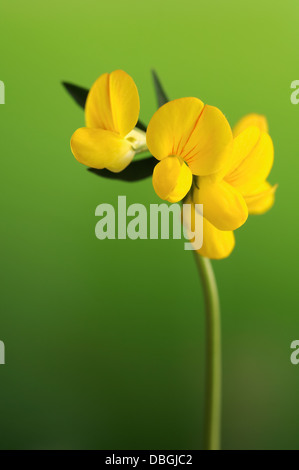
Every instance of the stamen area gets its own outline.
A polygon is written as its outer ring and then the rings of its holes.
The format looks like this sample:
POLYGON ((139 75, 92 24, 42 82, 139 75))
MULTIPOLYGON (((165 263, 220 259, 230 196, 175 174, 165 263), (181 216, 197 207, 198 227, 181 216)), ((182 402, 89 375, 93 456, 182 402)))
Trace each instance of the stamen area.
POLYGON ((146 133, 140 129, 134 128, 125 138, 131 145, 134 151, 142 151, 147 149, 146 140, 146 133))

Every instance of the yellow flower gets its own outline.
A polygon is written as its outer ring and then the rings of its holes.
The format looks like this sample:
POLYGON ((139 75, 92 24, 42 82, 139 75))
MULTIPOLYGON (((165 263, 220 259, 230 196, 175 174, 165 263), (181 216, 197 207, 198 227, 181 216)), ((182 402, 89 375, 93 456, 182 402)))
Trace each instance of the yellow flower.
POLYGON ((146 149, 146 142, 145 133, 138 129, 134 129, 138 120, 140 105, 138 91, 133 79, 125 71, 118 70, 109 74, 105 73, 98 78, 91 88, 86 101, 85 110, 86 127, 78 129, 71 138, 71 149, 73 154, 78 161, 93 168, 100 169, 105 168, 113 172, 119 172, 128 166, 136 153, 146 149))
POLYGON ((174 203, 183 199, 191 188, 193 175, 207 175, 217 172, 225 165, 227 156, 225 151, 232 141, 232 133, 228 122, 219 109, 208 105, 196 98, 182 98, 167 103, 157 110, 152 118, 147 129, 146 138, 148 147, 153 156, 160 161, 156 166, 153 173, 153 185, 156 192, 161 199, 174 203))
MULTIPOLYGON (((199 254, 207 258, 214 259, 220 259, 228 257, 231 253, 235 245, 234 231, 223 231, 219 230, 204 217, 200 213, 196 213, 197 221, 198 226, 202 226, 203 236, 203 244, 201 249, 197 250, 199 254)), ((190 192, 184 201, 184 204, 191 204, 191 219, 182 220, 184 223, 186 231, 191 242, 193 241, 191 233, 194 234, 195 228, 195 210, 194 201, 190 192)))
POLYGON ((187 198, 190 203, 203 204, 203 247, 198 251, 201 255, 210 258, 218 259, 228 257, 235 245, 235 241, 233 231, 245 221, 248 214, 262 214, 271 208, 274 202, 274 195, 277 185, 272 186, 266 181, 273 164, 274 152, 272 140, 267 132, 268 128, 266 119, 262 116, 251 114, 243 118, 233 130, 234 138, 227 166, 215 175, 198 177, 191 197, 187 198))

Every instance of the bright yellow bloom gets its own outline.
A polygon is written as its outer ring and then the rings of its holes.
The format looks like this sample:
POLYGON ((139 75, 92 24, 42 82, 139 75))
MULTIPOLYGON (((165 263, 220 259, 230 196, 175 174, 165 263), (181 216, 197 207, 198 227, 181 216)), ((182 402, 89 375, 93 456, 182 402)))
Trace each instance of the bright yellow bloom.
POLYGON ((140 105, 138 91, 133 79, 124 71, 118 70, 109 74, 105 73, 98 78, 91 88, 86 101, 85 110, 86 127, 78 129, 71 138, 71 149, 73 154, 78 161, 93 168, 100 169, 106 168, 113 172, 119 172, 128 166, 136 153, 146 149, 145 133, 138 129, 134 129, 138 120, 140 105))
POLYGON ((191 202, 203 205, 204 224, 203 229, 203 246, 198 252, 203 256, 216 259, 228 257, 235 245, 233 230, 244 223, 248 214, 262 214, 271 208, 274 202, 274 194, 277 186, 272 186, 266 181, 273 164, 274 152, 272 141, 267 132, 268 127, 266 119, 262 116, 256 115, 247 115, 236 126, 234 130, 234 139, 227 166, 215 175, 210 176, 198 177, 192 196, 191 202))
MULTIPOLYGON (((235 243, 234 231, 223 231, 219 230, 204 217, 201 214, 197 213, 197 217, 202 217, 203 243, 201 250, 196 250, 203 256, 212 259, 222 259, 228 257, 234 249, 235 243)), ((195 227, 195 208, 193 199, 190 192, 184 201, 184 204, 191 204, 191 220, 184 220, 185 225, 185 229, 191 242, 192 242, 192 238, 191 233, 194 233, 195 227), (191 221, 191 225, 189 225, 191 221)), ((201 225, 199 219, 198 220, 198 225, 201 225)))
POLYGON ((156 165, 153 174, 153 186, 159 197, 172 203, 177 202, 184 198, 191 188, 193 175, 208 175, 218 172, 226 163, 227 155, 225 151, 232 141, 232 133, 228 122, 219 109, 208 105, 196 98, 183 98, 166 103, 153 116, 147 128, 146 138, 148 147, 153 156, 161 161, 156 165))
POLYGON ((268 132, 269 130, 267 120, 265 116, 253 113, 251 114, 245 115, 244 117, 240 119, 238 123, 235 126, 233 130, 234 137, 236 137, 243 131, 247 128, 251 126, 253 126, 257 127, 263 132, 269 133, 268 132))

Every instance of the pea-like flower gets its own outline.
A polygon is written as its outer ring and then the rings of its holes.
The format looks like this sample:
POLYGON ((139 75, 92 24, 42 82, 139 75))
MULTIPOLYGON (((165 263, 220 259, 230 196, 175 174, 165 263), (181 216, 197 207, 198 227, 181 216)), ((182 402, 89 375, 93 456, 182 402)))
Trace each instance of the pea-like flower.
POLYGON ((140 105, 138 90, 132 78, 125 71, 117 70, 110 74, 106 73, 100 76, 90 89, 85 106, 85 116, 86 126, 77 130, 71 138, 71 150, 76 159, 85 165, 98 169, 105 168, 113 172, 120 172, 129 165, 136 153, 146 150, 146 141, 145 132, 135 128, 138 120, 140 105))
MULTIPOLYGON (((113 178, 128 181, 136 181, 152 175, 154 188, 159 197, 171 203, 184 202, 181 213, 185 237, 189 239, 187 249, 192 248, 202 283, 206 310, 207 356, 205 423, 205 449, 210 450, 220 450, 221 434, 221 347, 220 304, 216 280, 209 259, 219 259, 229 257, 235 245, 234 231, 246 222, 249 214, 262 214, 272 207, 277 185, 273 186, 267 181, 274 159, 274 150, 266 118, 256 114, 247 115, 240 120, 232 131, 226 118, 218 108, 206 105, 197 98, 185 98, 169 101, 157 74, 153 72, 154 83, 158 102, 161 106, 153 116, 145 133, 134 127, 146 127, 138 123, 139 97, 135 83, 125 72, 117 71, 100 76, 89 92, 83 88, 64 82, 66 88, 79 104, 83 106, 88 93, 85 107, 86 127, 75 131, 71 141, 71 148, 77 160, 94 168, 120 172, 126 168, 136 153, 148 149, 153 156, 135 162, 123 173, 113 176, 113 178)), ((135 227, 144 220, 140 212, 134 221, 135 227)), ((106 171, 96 171, 100 176, 111 177, 106 171)), ((142 236, 135 231, 137 238, 148 238, 142 236)))
POLYGON ((146 136, 148 148, 154 157, 161 161, 154 167, 153 178, 153 185, 156 192, 161 199, 174 203, 183 199, 190 190, 194 175, 209 175, 217 172, 226 165, 227 149, 232 141, 232 132, 229 124, 225 117, 218 108, 204 104, 200 99, 190 97, 171 101, 162 106, 153 116, 148 126, 146 136))
POLYGON ((271 208, 274 202, 274 196, 277 185, 272 186, 266 181, 273 165, 274 153, 273 143, 268 133, 267 121, 263 116, 252 114, 243 118, 234 129, 234 138, 227 166, 215 175, 197 177, 193 189, 186 202, 198 204, 203 204, 203 245, 199 252, 202 256, 216 259, 225 258, 231 253, 235 245, 234 230, 244 223, 248 214, 262 214, 271 208))

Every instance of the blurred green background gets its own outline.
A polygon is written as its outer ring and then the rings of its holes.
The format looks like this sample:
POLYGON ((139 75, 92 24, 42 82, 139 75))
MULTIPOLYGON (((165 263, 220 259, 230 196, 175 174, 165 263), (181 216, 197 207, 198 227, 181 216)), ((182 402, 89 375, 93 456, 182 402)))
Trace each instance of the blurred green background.
POLYGON ((183 250, 183 241, 98 241, 94 234, 96 206, 103 202, 116 203, 118 195, 127 195, 128 203, 140 202, 146 205, 158 201, 149 180, 132 184, 100 179, 74 160, 69 148, 70 135, 85 122, 83 112, 60 86, 61 79, 89 87, 101 73, 120 68, 133 75, 141 96, 141 118, 147 122, 157 107, 149 70, 155 67, 170 97, 196 96, 222 110, 232 124, 249 111, 267 115, 276 153, 270 183, 279 183, 276 204, 268 214, 251 218, 236 234, 237 246, 229 259, 214 263, 222 302, 224 381, 223 412, 223 448, 228 449, 299 449, 299 366, 290 365, 290 342, 299 338, 298 293, 298 221, 297 212, 299 163, 298 146, 299 107, 290 103, 290 83, 298 77, 298 0, 204 1, 136 1, 56 0, 41 2, 19 0, 2 4, 0 22, 0 78, 6 84, 6 104, 0 106, 1 252, 1 296, 0 339, 6 343, 6 366, 0 366, 0 448, 5 449, 194 449, 202 446, 204 370, 204 314, 201 288, 192 254, 183 250))

